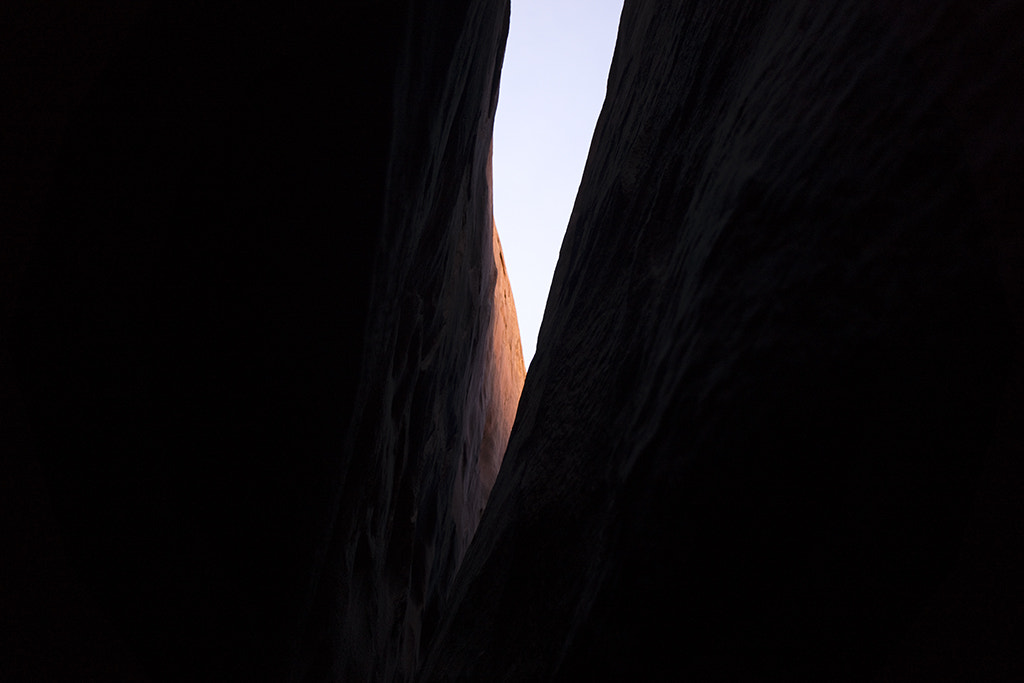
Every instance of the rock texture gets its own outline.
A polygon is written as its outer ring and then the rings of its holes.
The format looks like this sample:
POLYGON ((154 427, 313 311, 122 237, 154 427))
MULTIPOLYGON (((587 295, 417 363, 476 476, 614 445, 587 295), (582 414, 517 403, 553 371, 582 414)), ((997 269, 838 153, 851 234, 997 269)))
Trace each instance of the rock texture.
POLYGON ((488 407, 482 444, 479 459, 480 476, 484 487, 484 499, 489 498, 490 492, 501 465, 515 417, 525 378, 526 372, 514 299, 508 277, 496 224, 492 231, 492 250, 497 281, 494 290, 494 301, 490 334, 491 354, 491 369, 486 375, 490 384, 484 403, 488 407))
POLYGON ((269 3, 152 2, 7 4, 0 31, 15 25, 5 77, 5 187, 0 345, 0 502, 5 546, 0 594, 2 680, 220 681, 851 680, 1019 680, 1022 448, 1024 301, 1024 92, 1024 15, 1010 1, 626 1, 605 104, 553 283, 536 356, 526 383, 512 297, 490 208, 490 138, 509 9, 507 0, 396 0, 287 8, 269 3))
POLYGON ((355 413, 346 446, 330 546, 314 601, 324 625, 321 644, 327 680, 405 680, 412 675, 442 613, 456 571, 479 521, 507 440, 525 371, 509 286, 491 212, 490 173, 491 135, 508 14, 507 2, 453 2, 440 13, 434 3, 417 3, 410 8, 393 97, 393 122, 381 243, 370 298, 370 317, 355 413))

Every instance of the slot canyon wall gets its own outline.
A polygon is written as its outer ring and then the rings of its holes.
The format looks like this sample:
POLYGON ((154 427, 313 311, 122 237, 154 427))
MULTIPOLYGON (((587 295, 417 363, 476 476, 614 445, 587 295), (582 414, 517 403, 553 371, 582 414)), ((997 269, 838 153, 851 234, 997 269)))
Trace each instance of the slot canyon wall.
POLYGON ((0 520, 5 549, 0 599, 0 679, 137 681, 1020 680, 1022 529, 1024 258, 1024 14, 1013 2, 626 0, 604 106, 556 271, 531 371, 526 381, 514 307, 490 204, 490 140, 509 11, 509 0, 360 2, 290 8, 269 3, 109 2, 93 4, 12 2, 2 11, 5 144, 0 352, 0 520))
POLYGON ((21 442, 10 447, 14 582, 5 587, 4 634, 16 656, 0 663, 3 680, 361 680, 410 677, 439 614, 497 473, 525 373, 513 303, 490 205, 490 137, 508 17, 507 2, 366 2, 291 9, 269 3, 155 3, 143 9, 54 7, 51 15, 26 8, 15 75, 41 54, 34 81, 24 75, 21 94, 54 120, 15 116, 31 176, 6 178, 32 190, 10 267, 20 269, 17 306, 5 308, 4 348, 16 360, 3 368, 10 414, 22 416, 21 442), (86 34, 62 56, 62 37, 80 28, 86 34))

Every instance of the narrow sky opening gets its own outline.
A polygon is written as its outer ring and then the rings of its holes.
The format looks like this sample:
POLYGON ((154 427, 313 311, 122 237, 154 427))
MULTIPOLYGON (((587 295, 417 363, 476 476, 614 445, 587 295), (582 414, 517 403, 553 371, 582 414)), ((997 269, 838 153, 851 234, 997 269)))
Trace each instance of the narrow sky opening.
POLYGON ((602 105, 622 7, 622 0, 512 0, 509 34, 502 68, 499 100, 495 118, 493 157, 493 185, 494 211, 516 307, 526 366, 532 359, 551 280, 581 178, 594 129, 602 105))

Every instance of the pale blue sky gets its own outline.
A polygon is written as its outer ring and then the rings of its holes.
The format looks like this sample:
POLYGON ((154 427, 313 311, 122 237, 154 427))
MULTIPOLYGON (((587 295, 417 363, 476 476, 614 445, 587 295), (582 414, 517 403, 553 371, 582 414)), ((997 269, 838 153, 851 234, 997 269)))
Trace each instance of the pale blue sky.
POLYGON ((515 300, 526 366, 532 359, 554 268, 576 195, 596 121, 601 108, 623 0, 512 0, 510 29, 501 76, 500 92, 494 130, 493 171, 494 212, 515 300))

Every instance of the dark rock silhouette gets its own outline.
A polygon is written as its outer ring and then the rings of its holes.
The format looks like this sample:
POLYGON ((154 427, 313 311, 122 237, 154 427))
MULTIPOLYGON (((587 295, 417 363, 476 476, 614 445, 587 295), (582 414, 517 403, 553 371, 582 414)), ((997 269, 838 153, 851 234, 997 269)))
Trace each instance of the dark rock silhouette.
POLYGON ((67 128, 24 285, 16 342, 23 397, 73 568, 113 633, 149 675, 160 680, 357 680, 413 673, 422 635, 435 622, 500 464, 524 373, 515 315, 491 215, 489 180, 490 135, 508 8, 457 2, 434 11, 422 3, 365 3, 331 9, 165 3, 152 7, 111 55, 67 128))
POLYGON ((521 680, 1015 680, 1020 678, 1022 381, 1024 169, 1024 14, 1011 2, 626 1, 606 99, 553 284, 526 386, 515 314, 490 205, 490 137, 509 9, 507 0, 402 1, 288 9, 267 4, 151 3, 12 5, 5 28, 5 186, 0 389, 4 555, 0 610, 2 680, 208 681, 521 680))

